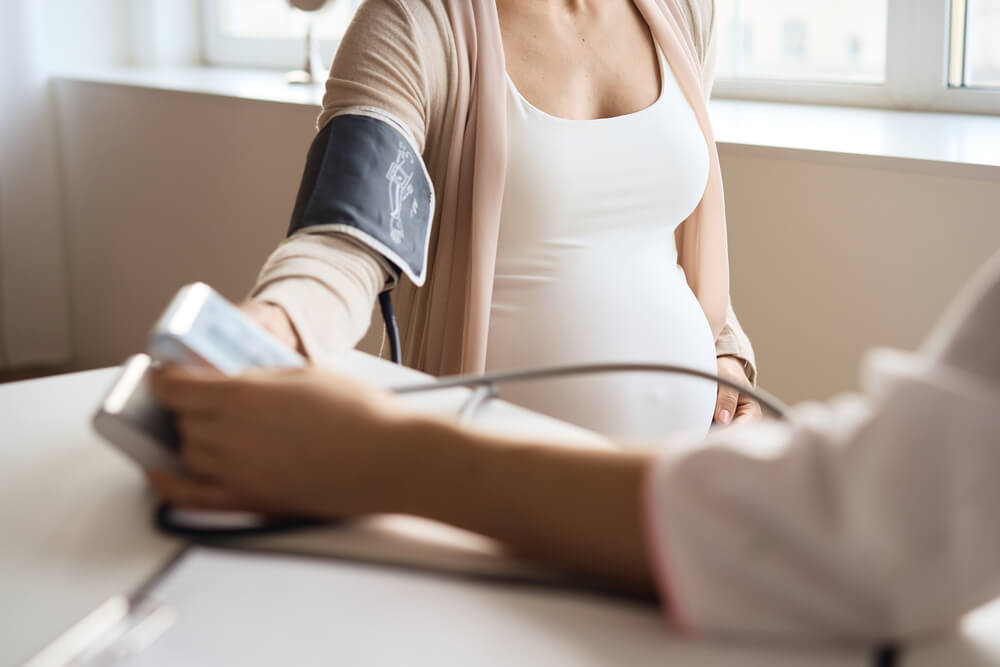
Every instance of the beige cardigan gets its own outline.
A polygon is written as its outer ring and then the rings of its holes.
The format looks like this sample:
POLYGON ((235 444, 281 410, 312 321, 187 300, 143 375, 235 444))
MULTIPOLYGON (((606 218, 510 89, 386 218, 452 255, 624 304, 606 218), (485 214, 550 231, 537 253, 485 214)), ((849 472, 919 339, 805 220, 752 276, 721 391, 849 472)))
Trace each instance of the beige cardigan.
MULTIPOLYGON (((396 300, 407 364, 439 375, 483 370, 505 166, 504 58, 495 5, 490 0, 368 0, 358 11, 338 51, 331 70, 319 126, 340 113, 382 113, 408 128, 422 151, 439 200, 429 259, 429 285, 420 291, 408 282, 397 287, 396 300)), ((678 230, 679 259, 717 337, 717 351, 746 359, 750 378, 754 379, 753 350, 728 304, 728 260, 720 169, 704 100, 712 68, 712 0, 636 0, 700 121, 710 148, 712 172, 702 204, 678 230)), ((262 271, 253 295, 284 307, 295 325, 311 358, 321 363, 357 343, 369 324, 374 298, 390 277, 383 259, 320 226, 306 229, 279 246, 262 271)))

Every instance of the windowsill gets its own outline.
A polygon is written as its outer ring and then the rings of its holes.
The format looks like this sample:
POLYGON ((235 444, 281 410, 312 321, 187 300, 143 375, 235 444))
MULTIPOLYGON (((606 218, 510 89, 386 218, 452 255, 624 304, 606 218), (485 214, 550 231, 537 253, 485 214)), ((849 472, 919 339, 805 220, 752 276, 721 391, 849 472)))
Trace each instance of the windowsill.
POLYGON ((191 66, 187 67, 117 67, 81 72, 55 73, 51 78, 166 91, 208 95, 247 100, 311 106, 319 106, 322 100, 323 84, 288 84, 285 73, 274 70, 191 66))
MULTIPOLYGON (((710 105, 714 129, 723 154, 758 154, 776 158, 789 157, 817 159, 868 167, 928 171, 958 171, 962 175, 983 178, 1000 178, 1000 116, 950 114, 716 99, 710 105)), ((53 77, 59 79, 286 104, 319 106, 324 85, 289 85, 281 71, 206 67, 178 67, 174 68, 114 68, 84 73, 58 74, 53 77)))
POLYGON ((827 106, 716 99, 710 105, 714 130, 719 144, 750 152, 763 150, 800 153, 807 152, 838 161, 857 161, 860 157, 870 166, 904 167, 930 169, 955 169, 994 178, 1000 177, 1000 116, 902 111, 840 106, 827 106))

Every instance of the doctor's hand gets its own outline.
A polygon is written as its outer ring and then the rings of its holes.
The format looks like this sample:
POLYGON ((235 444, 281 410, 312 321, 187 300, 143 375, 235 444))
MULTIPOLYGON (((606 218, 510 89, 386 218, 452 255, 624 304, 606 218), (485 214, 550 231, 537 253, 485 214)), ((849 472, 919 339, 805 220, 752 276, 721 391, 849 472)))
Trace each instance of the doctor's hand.
POLYGON ((172 367, 155 373, 151 386, 158 401, 177 414, 182 443, 181 460, 191 479, 183 479, 160 470, 149 474, 149 482, 157 494, 177 506, 209 509, 253 511, 275 516, 290 515, 323 518, 346 517, 380 511, 387 490, 400 486, 393 477, 403 475, 397 450, 407 443, 397 431, 405 428, 405 411, 389 393, 361 381, 311 368, 282 371, 256 371, 237 377, 226 377, 213 370, 172 367))
POLYGON ((306 356, 301 340, 285 310, 278 305, 256 299, 248 299, 239 305, 239 309, 247 316, 286 346, 302 355, 306 356))
MULTIPOLYGON (((755 421, 762 418, 762 411, 760 405, 748 396, 729 387, 720 385, 718 391, 715 413, 715 423, 723 425, 755 421)), ((729 356, 722 356, 717 358, 718 366, 718 375, 751 389, 751 384, 746 375, 743 361, 737 357, 729 356)))

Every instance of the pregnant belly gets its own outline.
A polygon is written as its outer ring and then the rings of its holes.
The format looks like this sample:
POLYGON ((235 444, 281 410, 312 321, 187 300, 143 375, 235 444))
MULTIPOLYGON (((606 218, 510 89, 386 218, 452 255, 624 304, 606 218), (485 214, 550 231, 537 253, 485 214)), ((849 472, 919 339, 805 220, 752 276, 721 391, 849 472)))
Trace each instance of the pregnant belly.
MULTIPOLYGON (((682 270, 670 260, 670 249, 651 247, 630 253, 585 251, 572 255, 572 261, 555 261, 543 255, 511 262, 498 262, 487 351, 487 370, 499 370, 557 364, 608 362, 650 362, 682 365, 714 373, 716 369, 714 341, 704 313, 687 284, 682 270)), ((501 398, 619 439, 655 439, 680 430, 705 435, 713 419, 717 385, 702 379, 650 373, 625 373, 512 384, 501 387, 501 398)))

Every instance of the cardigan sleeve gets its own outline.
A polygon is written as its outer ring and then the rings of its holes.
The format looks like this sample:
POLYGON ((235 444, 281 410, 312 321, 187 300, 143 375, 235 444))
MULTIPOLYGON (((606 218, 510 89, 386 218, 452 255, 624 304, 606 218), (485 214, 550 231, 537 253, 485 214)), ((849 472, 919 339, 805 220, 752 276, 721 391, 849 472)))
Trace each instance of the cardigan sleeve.
POLYGON ((335 115, 351 109, 372 109, 397 120, 409 130, 422 152, 425 146, 432 100, 442 94, 438 73, 447 66, 443 37, 424 3, 399 0, 368 0, 358 8, 337 50, 325 87, 322 111, 316 124, 320 129, 335 115))
POLYGON ((284 310, 299 336, 307 357, 316 365, 332 365, 340 355, 356 346, 370 325, 374 303, 379 293, 390 279, 390 273, 384 259, 346 237, 303 230, 279 245, 262 269, 250 297, 279 306, 284 310))
POLYGON ((715 21, 715 0, 709 0, 706 4, 707 19, 703 21, 704 27, 704 36, 702 40, 703 44, 701 58, 703 85, 706 99, 710 99, 714 84, 717 67, 718 53, 718 32, 715 21))
POLYGON ((682 0, 679 5, 683 17, 687 24, 702 70, 702 82, 706 99, 710 98, 714 80, 717 57, 717 31, 715 21, 715 8, 716 0, 682 0))
MULTIPOLYGON (((339 46, 328 77, 318 128, 340 113, 354 113, 389 118, 410 132, 420 151, 424 151, 431 103, 440 96, 440 75, 433 72, 443 71, 445 52, 437 21, 424 3, 399 0, 367 0, 358 9, 339 46), (438 59, 429 69, 427 60, 438 59)), ((368 329, 377 295, 391 282, 392 270, 385 259, 342 234, 318 225, 297 233, 281 244, 267 260, 253 289, 252 297, 281 306, 299 335, 307 355, 315 363, 329 363, 358 343, 368 329)))
POLYGON ((730 302, 727 309, 727 315, 725 325, 716 340, 716 350, 717 356, 732 356, 742 360, 748 380, 756 387, 757 382, 757 369, 754 350, 751 341, 741 326, 730 302))
MULTIPOLYGON (((687 21, 701 65, 703 86, 706 98, 710 97, 714 82, 717 59, 718 46, 715 10, 715 0, 687 0, 681 4, 684 17, 687 21)), ((730 300, 727 308, 726 321, 716 341, 717 356, 733 356, 742 360, 749 381, 756 386, 757 379, 757 369, 754 349, 749 338, 743 329, 734 311, 730 300)))

